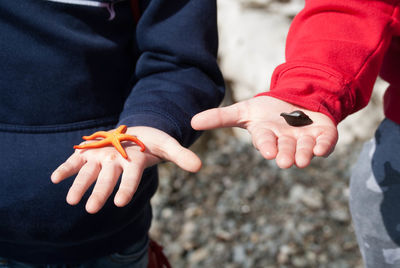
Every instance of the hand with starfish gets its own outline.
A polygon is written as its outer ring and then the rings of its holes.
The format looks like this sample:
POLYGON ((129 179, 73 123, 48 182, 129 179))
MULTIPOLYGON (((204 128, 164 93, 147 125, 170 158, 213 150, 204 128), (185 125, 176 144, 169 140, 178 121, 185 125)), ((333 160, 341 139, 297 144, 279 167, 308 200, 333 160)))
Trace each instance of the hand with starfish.
POLYGON ((118 179, 122 173, 121 182, 114 198, 114 202, 116 206, 121 207, 127 205, 132 198, 139 184, 143 172, 145 168, 152 166, 164 160, 173 162, 184 170, 191 172, 197 172, 201 167, 201 162, 197 155, 188 149, 183 147, 173 138, 164 132, 154 128, 148 127, 130 127, 126 128, 121 126, 115 130, 108 132, 99 132, 85 138, 89 140, 78 146, 74 153, 62 164, 54 171, 51 177, 53 183, 58 183, 76 174, 77 175, 67 195, 67 202, 71 205, 75 205, 79 203, 85 193, 94 182, 95 184, 94 188, 86 204, 86 210, 90 213, 96 213, 101 209, 117 185, 118 179), (135 143, 118 143, 121 141, 132 141, 135 143), (91 140, 100 137, 106 139, 91 141, 91 140), (107 144, 117 145, 118 151, 112 146, 107 144), (133 134, 139 138, 129 136, 133 134))
POLYGON ((317 112, 310 111, 281 100, 267 96, 260 96, 231 105, 227 107, 211 109, 195 115, 192 121, 193 128, 199 130, 204 130, 225 127, 238 127, 246 129, 251 134, 254 147, 259 150, 263 157, 269 160, 275 159, 277 164, 281 168, 288 168, 295 164, 298 167, 303 168, 310 164, 311 159, 315 156, 328 156, 334 149, 338 138, 338 134, 336 125, 327 115, 317 112), (301 110, 307 114, 314 123, 305 126, 297 127, 290 126, 280 114, 295 111, 301 110))

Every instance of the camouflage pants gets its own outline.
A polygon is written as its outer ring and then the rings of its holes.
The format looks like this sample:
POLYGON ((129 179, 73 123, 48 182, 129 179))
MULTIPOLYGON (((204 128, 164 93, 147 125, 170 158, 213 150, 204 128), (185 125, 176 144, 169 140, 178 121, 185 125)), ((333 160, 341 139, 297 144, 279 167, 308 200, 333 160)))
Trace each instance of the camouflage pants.
POLYGON ((377 130, 374 138, 365 144, 358 160, 353 170, 350 185, 350 208, 358 242, 362 256, 364 261, 365 267, 372 268, 400 267, 400 125, 399 125, 385 118, 377 130))

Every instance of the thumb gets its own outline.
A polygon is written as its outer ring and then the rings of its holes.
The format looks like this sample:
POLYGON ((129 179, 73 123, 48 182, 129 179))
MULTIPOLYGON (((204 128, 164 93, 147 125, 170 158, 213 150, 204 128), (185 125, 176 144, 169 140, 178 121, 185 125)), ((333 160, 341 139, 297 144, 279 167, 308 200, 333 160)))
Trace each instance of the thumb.
POLYGON ((146 144, 146 151, 155 157, 150 157, 147 164, 152 165, 156 164, 163 160, 171 161, 183 169, 190 172, 195 172, 199 171, 202 165, 200 158, 194 153, 190 150, 184 147, 175 139, 161 130, 155 128, 142 126, 135 127, 130 127, 127 134, 137 135, 138 137, 142 137, 142 141, 146 144))
POLYGON ((152 149, 153 153, 158 156, 165 160, 171 161, 184 170, 191 172, 197 172, 201 169, 202 163, 199 157, 195 153, 179 144, 173 137, 168 137, 160 144, 152 149))
POLYGON ((191 124, 194 129, 199 130, 207 130, 216 128, 227 127, 241 127, 240 120, 241 122, 241 112, 239 104, 234 104, 226 107, 210 109, 197 114, 192 118, 191 124))
POLYGON ((176 164, 181 168, 189 172, 197 172, 201 169, 202 163, 200 159, 195 153, 188 149, 181 146, 180 150, 180 154, 176 156, 173 162, 176 164))

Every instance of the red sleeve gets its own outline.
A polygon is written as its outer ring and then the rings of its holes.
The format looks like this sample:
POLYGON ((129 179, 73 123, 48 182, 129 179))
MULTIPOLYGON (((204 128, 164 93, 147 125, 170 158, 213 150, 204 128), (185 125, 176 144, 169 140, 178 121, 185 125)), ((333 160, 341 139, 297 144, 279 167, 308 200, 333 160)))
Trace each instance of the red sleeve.
POLYGON ((296 16, 289 31, 286 47, 286 62, 276 68, 273 74, 270 91, 259 94, 275 97, 308 109, 324 113, 338 123, 348 115, 357 111, 365 106, 369 101, 374 83, 377 77, 386 51, 393 35, 400 33, 399 14, 399 0, 306 0, 305 8, 296 16))

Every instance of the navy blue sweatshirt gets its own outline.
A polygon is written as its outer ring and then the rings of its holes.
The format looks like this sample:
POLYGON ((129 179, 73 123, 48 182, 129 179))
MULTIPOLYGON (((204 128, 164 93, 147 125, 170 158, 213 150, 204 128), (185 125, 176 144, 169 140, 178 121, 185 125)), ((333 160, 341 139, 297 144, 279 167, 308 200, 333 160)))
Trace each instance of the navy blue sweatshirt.
POLYGON ((51 183, 50 178, 52 171, 73 153, 72 146, 81 142, 81 137, 99 130, 108 130, 120 124, 150 126, 162 130, 178 140, 183 146, 189 146, 199 135, 190 128, 190 120, 193 115, 205 109, 218 106, 223 96, 223 80, 216 62, 217 45, 216 5, 214 0, 144 0, 139 2, 141 17, 137 24, 133 18, 130 1, 52 0, 14 0, 0 2, 0 252, 0 256, 33 263, 71 263, 96 257, 119 251, 139 240, 147 234, 151 220, 150 200, 156 189, 158 180, 156 167, 145 170, 139 187, 132 201, 126 207, 118 208, 114 205, 111 198, 100 212, 94 215, 89 214, 83 209, 90 191, 76 207, 66 204, 65 198, 73 178, 56 185, 51 183))

